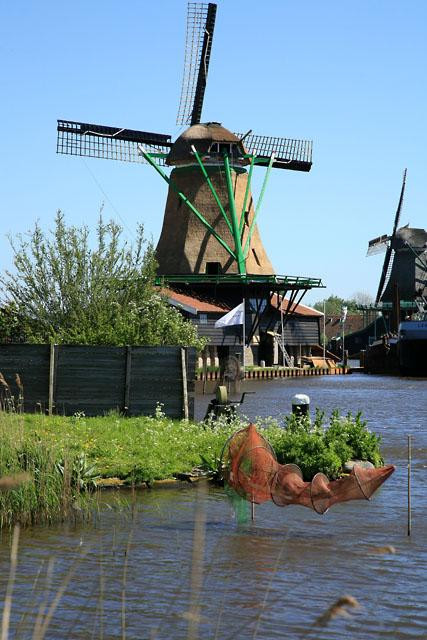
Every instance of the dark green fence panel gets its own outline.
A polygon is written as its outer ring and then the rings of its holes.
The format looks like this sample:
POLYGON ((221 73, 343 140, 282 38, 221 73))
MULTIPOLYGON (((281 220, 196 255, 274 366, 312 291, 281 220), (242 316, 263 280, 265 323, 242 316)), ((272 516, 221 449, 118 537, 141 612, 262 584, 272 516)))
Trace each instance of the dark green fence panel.
POLYGON ((158 403, 164 404, 162 408, 165 414, 172 417, 183 415, 181 359, 181 350, 174 347, 161 347, 157 348, 141 347, 132 347, 132 356, 129 411, 133 415, 138 414, 153 415, 158 403))
POLYGON ((64 345, 56 347, 56 376, 54 394, 54 400, 57 414, 70 415, 82 411, 88 416, 102 415, 111 410, 124 411, 125 347, 64 345))
POLYGON ((50 345, 11 344, 0 345, 0 370, 10 387, 12 395, 18 398, 19 390, 15 380, 17 372, 24 387, 24 411, 29 412, 46 412, 48 405, 49 381, 49 367, 50 345))
MULTIPOLYGON (((88 416, 102 415, 112 410, 117 410, 127 415, 154 415, 157 404, 161 404, 165 415, 181 419, 184 415, 184 391, 181 347, 124 347, 61 345, 51 349, 50 345, 0 345, 0 370, 9 384, 14 395, 19 395, 14 375, 18 372, 24 385, 25 411, 32 412, 36 411, 47 412, 49 408, 49 388, 51 397, 53 414, 70 415, 81 412, 88 416)), ((194 348, 185 349, 186 386, 189 418, 194 416, 195 361, 196 356, 194 348)))

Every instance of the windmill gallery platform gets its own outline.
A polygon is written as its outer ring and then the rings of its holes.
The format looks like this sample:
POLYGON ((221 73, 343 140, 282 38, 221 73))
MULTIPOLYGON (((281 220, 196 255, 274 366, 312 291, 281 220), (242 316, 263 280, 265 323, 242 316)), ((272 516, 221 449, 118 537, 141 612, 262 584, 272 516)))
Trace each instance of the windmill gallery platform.
POLYGON ((199 307, 204 304, 214 306, 205 313, 223 314, 243 303, 243 320, 238 328, 225 327, 205 351, 205 361, 213 348, 222 361, 238 353, 245 364, 256 364, 262 360, 272 364, 290 365, 293 358, 311 357, 312 348, 320 343, 318 312, 301 313, 303 296, 311 289, 323 287, 321 278, 277 275, 262 242, 257 224, 271 169, 309 172, 312 165, 312 141, 256 135, 250 130, 244 134, 232 132, 218 122, 202 122, 201 117, 213 40, 217 6, 213 3, 192 3, 188 5, 184 75, 177 124, 189 126, 173 141, 170 135, 58 119, 57 153, 147 163, 168 186, 162 229, 157 245, 158 275, 156 283, 160 290, 168 290, 167 298, 188 317, 199 318, 198 328, 203 336, 204 312, 199 307), (252 171, 265 171, 261 189, 256 202, 252 194, 252 171), (178 296, 188 296, 192 301, 177 303, 178 296), (190 312, 193 308, 199 309, 195 315, 190 312))

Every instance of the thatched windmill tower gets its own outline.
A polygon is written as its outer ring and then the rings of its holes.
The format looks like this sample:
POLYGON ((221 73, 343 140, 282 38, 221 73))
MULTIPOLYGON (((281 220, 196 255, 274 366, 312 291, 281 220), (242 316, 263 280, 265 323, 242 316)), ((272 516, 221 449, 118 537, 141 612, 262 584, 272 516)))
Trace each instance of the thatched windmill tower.
POLYGON ((246 150, 238 137, 217 123, 194 124, 178 138, 166 159, 166 164, 174 166, 170 179, 191 202, 224 242, 220 242, 190 209, 186 207, 175 189, 169 188, 161 234, 157 247, 157 257, 159 265, 159 274, 216 274, 239 273, 239 264, 227 248, 234 248, 240 245, 243 252, 247 241, 249 249, 243 260, 247 274, 273 274, 274 270, 261 241, 257 225, 253 225, 253 232, 250 239, 250 231, 255 219, 255 211, 247 172, 243 166, 251 163, 245 158, 246 150), (238 239, 236 243, 233 231, 233 214, 230 203, 228 178, 231 183, 231 191, 235 209, 239 216, 238 239), (223 153, 225 148, 230 158, 230 169, 224 168, 223 153), (206 176, 196 161, 194 148, 202 160, 206 176))

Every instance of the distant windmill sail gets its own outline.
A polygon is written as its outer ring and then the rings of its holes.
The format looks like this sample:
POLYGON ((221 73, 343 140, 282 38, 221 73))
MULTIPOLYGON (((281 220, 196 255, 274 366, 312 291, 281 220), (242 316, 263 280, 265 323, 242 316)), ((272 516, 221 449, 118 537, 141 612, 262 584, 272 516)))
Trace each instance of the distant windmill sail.
POLYGON ((406 179, 407 169, 404 169, 403 179, 399 201, 395 216, 392 234, 390 237, 390 243, 387 249, 378 288, 375 305, 379 303, 388 283, 393 265, 394 255, 394 250, 393 243, 400 219, 402 208, 406 184, 406 179))
POLYGON ((390 241, 390 235, 385 234, 371 240, 368 244, 368 248, 366 256, 376 255, 383 252, 387 250, 389 239, 390 241))

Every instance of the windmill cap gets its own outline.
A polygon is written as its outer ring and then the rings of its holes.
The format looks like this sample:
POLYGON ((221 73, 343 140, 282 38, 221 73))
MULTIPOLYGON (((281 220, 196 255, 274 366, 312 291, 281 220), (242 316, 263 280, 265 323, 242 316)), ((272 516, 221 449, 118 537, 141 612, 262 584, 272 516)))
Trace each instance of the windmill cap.
POLYGON ((398 250, 403 249, 408 245, 416 250, 423 250, 425 247, 427 239, 427 230, 420 228, 414 228, 407 225, 397 230, 395 237, 393 240, 393 248, 398 250))
POLYGON ((308 395, 304 394, 297 394, 293 396, 292 401, 292 405, 296 406, 301 405, 309 405, 310 403, 310 399, 308 395))
MULTIPOLYGON (((241 155, 246 154, 246 150, 243 144, 237 136, 217 122, 208 122, 193 125, 183 132, 177 139, 173 145, 166 159, 166 165, 176 165, 193 164, 195 160, 191 147, 194 146, 199 154, 203 155, 207 153, 213 143, 226 144, 235 143, 241 155)), ((249 164, 247 159, 240 162, 239 164, 249 164)))

